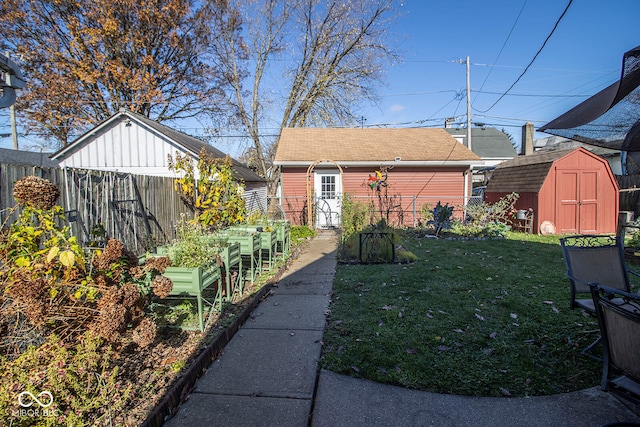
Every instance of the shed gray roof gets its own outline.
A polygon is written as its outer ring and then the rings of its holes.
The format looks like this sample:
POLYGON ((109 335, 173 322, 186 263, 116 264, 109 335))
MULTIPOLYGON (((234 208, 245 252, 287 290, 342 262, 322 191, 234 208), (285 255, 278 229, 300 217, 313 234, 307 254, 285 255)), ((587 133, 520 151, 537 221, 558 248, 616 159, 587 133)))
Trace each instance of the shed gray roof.
POLYGON ((24 165, 42 167, 54 168, 58 167, 58 162, 49 158, 51 153, 45 152, 35 152, 0 148, 0 163, 5 164, 9 164, 24 165))
MULTIPOLYGON (((471 128, 471 138, 472 142, 471 147, 472 151, 481 158, 511 158, 517 156, 517 151, 513 146, 508 136, 503 132, 495 128, 489 127, 479 127, 477 128, 471 128)), ((456 137, 462 137, 466 146, 467 128, 444 128, 448 133, 456 137)))
POLYGON ((539 192, 554 162, 575 150, 564 150, 542 151, 529 155, 516 157, 496 167, 487 185, 486 192, 493 192, 506 193, 517 192, 521 193, 532 192, 539 192))
MULTIPOLYGON (((142 115, 126 110, 121 111, 103 122, 97 125, 96 128, 104 126, 110 122, 126 117, 154 130, 177 144, 197 158, 204 147, 206 152, 216 158, 224 158, 227 154, 219 150, 207 143, 197 138, 178 131, 142 115)), ((267 182, 264 178, 255 173, 244 164, 232 158, 233 166, 233 172, 236 179, 240 179, 246 182, 267 182)), ((64 159, 66 155, 72 153, 75 145, 82 143, 87 137, 95 132, 95 127, 78 138, 72 143, 50 156, 54 159, 64 159)))

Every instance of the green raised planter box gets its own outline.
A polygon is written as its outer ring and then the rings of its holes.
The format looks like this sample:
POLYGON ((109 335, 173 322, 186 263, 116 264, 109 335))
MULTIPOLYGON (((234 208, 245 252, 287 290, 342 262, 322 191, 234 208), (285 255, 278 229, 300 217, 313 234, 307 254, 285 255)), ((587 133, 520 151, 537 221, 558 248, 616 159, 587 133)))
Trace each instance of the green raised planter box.
MULTIPOLYGON (((222 296, 222 290, 220 284, 221 275, 218 267, 215 264, 207 268, 193 267, 179 267, 171 266, 166 268, 163 275, 169 278, 173 284, 172 290, 169 295, 172 296, 182 296, 187 295, 196 298, 197 302, 198 314, 199 330, 204 332, 204 301, 216 309, 221 310, 222 296), (213 300, 205 296, 203 291, 216 284, 213 300)), ((166 255, 166 248, 158 248, 159 253, 155 255, 166 255)))
POLYGON ((227 230, 236 230, 253 232, 257 232, 260 236, 260 247, 263 253, 262 259, 266 261, 267 265, 265 269, 270 270, 274 267, 276 259, 277 231, 273 227, 271 231, 264 231, 262 226, 254 225, 237 225, 227 228, 227 230))
POLYGON ((245 230, 236 230, 228 228, 217 233, 217 235, 231 243, 238 243, 240 246, 240 254, 249 260, 248 265, 250 272, 249 278, 253 283, 258 273, 258 267, 262 264, 261 251, 261 238, 258 233, 245 230))
POLYGON ((226 299, 230 301, 233 295, 237 293, 241 295, 243 291, 242 270, 242 262, 241 245, 237 242, 231 242, 226 246, 220 246, 220 254, 225 272, 226 294, 226 299), (231 276, 233 272, 237 272, 237 275, 233 283, 233 288, 232 290, 231 276))
POLYGON ((269 222, 272 227, 276 230, 277 234, 277 249, 282 255, 283 261, 287 257, 290 251, 291 241, 291 226, 289 220, 273 220, 269 222))

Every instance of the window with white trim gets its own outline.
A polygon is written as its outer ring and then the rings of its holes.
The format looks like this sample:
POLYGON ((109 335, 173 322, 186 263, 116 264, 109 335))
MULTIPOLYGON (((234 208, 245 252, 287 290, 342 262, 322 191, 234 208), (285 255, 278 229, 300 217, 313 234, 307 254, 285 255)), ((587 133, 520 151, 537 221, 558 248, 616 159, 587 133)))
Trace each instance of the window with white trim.
POLYGON ((336 199, 336 175, 322 175, 321 178, 321 193, 320 195, 321 199, 336 199))

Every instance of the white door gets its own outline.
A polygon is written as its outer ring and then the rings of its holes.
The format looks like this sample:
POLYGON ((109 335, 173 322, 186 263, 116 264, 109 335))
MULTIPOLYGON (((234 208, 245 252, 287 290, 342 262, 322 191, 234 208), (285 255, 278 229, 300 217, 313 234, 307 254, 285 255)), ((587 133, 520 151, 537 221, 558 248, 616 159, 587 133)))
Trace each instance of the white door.
POLYGON ((315 209, 316 217, 315 222, 317 228, 328 228, 340 226, 341 201, 341 191, 342 193, 340 174, 338 170, 333 171, 316 171, 314 180, 315 200, 315 209))

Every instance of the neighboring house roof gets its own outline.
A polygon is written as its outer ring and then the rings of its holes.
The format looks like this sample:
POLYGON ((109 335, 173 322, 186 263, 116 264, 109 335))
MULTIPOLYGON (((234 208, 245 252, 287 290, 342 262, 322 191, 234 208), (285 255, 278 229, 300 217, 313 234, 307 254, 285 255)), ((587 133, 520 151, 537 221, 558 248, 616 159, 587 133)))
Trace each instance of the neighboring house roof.
MULTIPOLYGON (((53 160, 57 160, 61 161, 92 141, 93 137, 99 133, 106 130, 115 123, 119 123, 123 120, 129 119, 136 122, 145 128, 150 129, 170 140, 176 145, 181 147, 195 158, 198 159, 202 148, 206 149, 207 153, 216 158, 224 158, 226 154, 203 141, 197 138, 175 130, 167 126, 136 113, 126 110, 121 111, 99 124, 93 129, 87 132, 65 147, 50 156, 53 160)), ((266 180, 255 173, 239 161, 232 159, 233 163, 233 171, 236 178, 241 179, 247 182, 265 182, 266 180)))
POLYGON ((533 143, 534 151, 537 151, 548 147, 555 146, 560 146, 560 144, 572 141, 570 139, 553 135, 548 137, 540 138, 536 139, 533 143))
MULTIPOLYGON (((495 128, 489 127, 480 127, 476 128, 471 128, 471 150, 483 159, 508 159, 517 156, 517 152, 508 136, 503 132, 495 128)), ((445 128, 444 130, 456 138, 461 138, 466 147, 467 128, 445 128)))
POLYGON ((534 150, 538 151, 549 150, 562 150, 573 149, 581 147, 597 155, 604 157, 614 157, 620 155, 620 151, 597 146, 590 145, 566 138, 558 136, 551 136, 549 137, 541 138, 534 141, 534 150))
POLYGON ((338 162, 342 165, 361 165, 400 162, 407 165, 418 164, 446 165, 453 164, 481 164, 480 158, 457 141, 442 129, 406 128, 363 129, 359 128, 284 128, 281 133, 274 161, 275 165, 308 165, 316 161, 327 160, 338 162))
POLYGON ((58 162, 49 158, 51 153, 25 151, 0 148, 0 163, 5 164, 11 164, 53 168, 58 167, 58 162))
MULTIPOLYGON (((566 150, 561 150, 541 151, 525 156, 518 156, 496 167, 486 187, 486 192, 503 192, 507 193, 514 192, 539 192, 543 185, 552 166, 556 161, 569 154, 577 150, 575 149, 570 149, 566 150)), ((577 148, 580 150, 590 154, 586 149, 577 148)))

